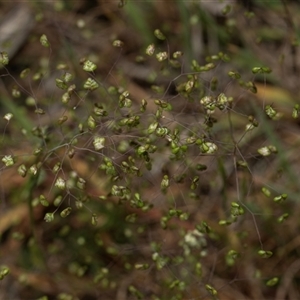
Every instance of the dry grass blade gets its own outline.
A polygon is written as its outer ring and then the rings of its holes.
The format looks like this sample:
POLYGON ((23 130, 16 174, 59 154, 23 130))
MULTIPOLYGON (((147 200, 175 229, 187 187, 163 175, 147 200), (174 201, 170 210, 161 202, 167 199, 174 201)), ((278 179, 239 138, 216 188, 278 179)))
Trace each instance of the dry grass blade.
POLYGON ((1 51, 6 51, 11 59, 20 48, 26 40, 30 32, 34 26, 35 20, 34 22, 34 17, 28 5, 24 4, 13 7, 9 13, 5 15, 0 24, 0 41, 1 51))

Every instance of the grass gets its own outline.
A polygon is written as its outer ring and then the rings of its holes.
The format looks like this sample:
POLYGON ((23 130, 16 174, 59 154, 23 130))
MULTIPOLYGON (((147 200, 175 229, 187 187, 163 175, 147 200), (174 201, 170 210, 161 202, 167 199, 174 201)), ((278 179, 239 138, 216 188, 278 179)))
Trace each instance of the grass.
MULTIPOLYGON (((3 119, 0 178, 3 213, 0 223, 3 264, 0 269, 2 298, 45 299, 299 299, 298 252, 298 160, 297 147, 298 117, 291 118, 298 94, 289 87, 295 76, 289 57, 282 61, 269 58, 270 48, 274 57, 288 55, 285 49, 294 49, 290 42, 280 37, 261 36, 261 40, 245 39, 240 27, 246 19, 247 9, 240 5, 232 6, 231 13, 215 15, 204 7, 174 1, 167 10, 165 2, 126 2, 118 9, 118 1, 99 5, 77 1, 75 7, 59 2, 63 6, 32 7, 34 13, 43 13, 43 17, 31 33, 24 46, 1 72, 2 114, 13 113, 12 120, 3 119), (35 81, 31 75, 25 80, 18 80, 22 61, 29 62, 31 70, 40 70, 42 64, 44 76, 35 81), (19 99, 10 95, 18 81, 20 92, 19 99), (37 43, 43 33, 49 39, 50 45, 37 43), (155 44, 153 56, 145 53, 148 44, 155 44), (167 39, 154 34, 154 29, 160 29, 167 39), (34 96, 34 106, 28 105, 28 96, 34 96), (148 75, 154 72, 158 75, 149 82, 148 75), (267 69, 258 69, 261 65, 269 67, 272 73, 267 69), (282 114, 278 121, 274 111, 282 114), (38 58, 31 60, 33 52, 38 58), (197 50, 200 42, 204 48, 197 50)), ((269 27, 272 20, 284 25, 286 14, 294 21, 298 13, 292 4, 279 3, 266 7, 261 15, 261 3, 253 3, 252 31, 257 33, 264 21, 269 27)), ((281 25, 284 33, 290 27, 281 25)))

